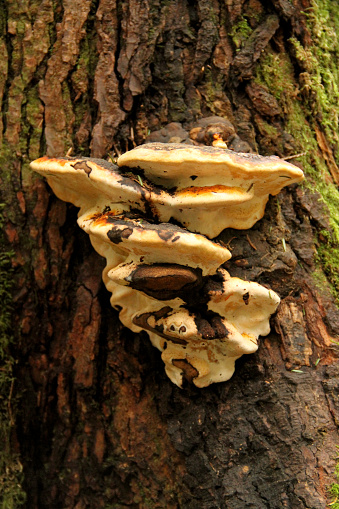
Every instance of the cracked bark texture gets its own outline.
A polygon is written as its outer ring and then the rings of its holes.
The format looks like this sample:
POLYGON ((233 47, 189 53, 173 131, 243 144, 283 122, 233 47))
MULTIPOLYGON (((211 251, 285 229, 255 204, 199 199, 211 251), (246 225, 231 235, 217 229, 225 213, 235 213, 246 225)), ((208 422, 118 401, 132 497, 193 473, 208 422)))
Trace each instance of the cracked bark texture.
MULTIPOLYGON (((311 122, 310 88, 300 86, 308 71, 288 43, 294 36, 306 50, 312 43, 305 12, 313 6, 309 0, 223 0, 166 0, 84 0, 25 0, 3 3, 0 39, 1 54, 0 73, 2 168, 1 180, 8 245, 14 250, 13 333, 15 340, 11 350, 16 359, 14 393, 17 402, 11 443, 23 466, 27 508, 104 508, 301 509, 325 509, 329 485, 333 482, 339 419, 338 360, 339 311, 324 276, 316 283, 313 272, 323 272, 314 260, 322 230, 330 230, 329 212, 310 187, 290 187, 269 202, 264 219, 248 231, 225 230, 219 237, 232 251, 232 259, 225 265, 230 274, 269 286, 283 298, 269 336, 262 339, 257 354, 240 358, 232 380, 200 390, 189 385, 181 391, 166 378, 159 352, 152 347, 146 334, 135 335, 121 326, 100 277, 105 262, 93 251, 85 234, 76 227, 76 210, 55 198, 45 183, 27 170, 29 161, 42 155, 63 156, 72 146, 74 154, 106 158, 144 142, 149 133, 171 125, 188 132, 200 118, 215 115, 229 119, 241 140, 263 155, 276 154, 284 158, 304 151, 296 134, 287 127, 292 114, 282 93, 280 97, 256 79, 263 56, 271 53, 289 61, 293 69, 293 92, 304 109, 306 122, 311 122)), ((325 160, 328 170, 318 178, 331 183, 339 181, 334 146, 318 115, 314 130, 318 153, 325 160)))

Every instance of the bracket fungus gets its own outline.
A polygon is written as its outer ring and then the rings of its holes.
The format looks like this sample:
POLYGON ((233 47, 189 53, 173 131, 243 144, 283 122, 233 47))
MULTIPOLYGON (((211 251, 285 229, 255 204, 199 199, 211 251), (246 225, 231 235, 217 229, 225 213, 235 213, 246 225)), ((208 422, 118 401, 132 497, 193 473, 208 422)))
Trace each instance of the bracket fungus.
POLYGON ((78 225, 89 234, 94 249, 108 261, 102 275, 105 285, 112 294, 110 304, 119 311, 120 321, 134 332, 146 330, 154 346, 161 350, 167 376, 181 388, 184 378, 199 387, 205 387, 214 382, 229 380, 233 373, 235 360, 244 354, 256 352, 258 336, 269 334, 269 319, 279 304, 279 295, 257 284, 232 277, 221 266, 232 257, 230 251, 214 239, 225 228, 249 228, 262 217, 269 194, 277 194, 284 186, 301 180, 304 176, 300 169, 276 157, 263 157, 251 154, 242 154, 219 148, 171 144, 151 143, 136 148, 120 156, 116 165, 103 160, 87 158, 41 158, 31 163, 32 169, 45 176, 56 195, 62 200, 71 202, 79 208, 78 225))

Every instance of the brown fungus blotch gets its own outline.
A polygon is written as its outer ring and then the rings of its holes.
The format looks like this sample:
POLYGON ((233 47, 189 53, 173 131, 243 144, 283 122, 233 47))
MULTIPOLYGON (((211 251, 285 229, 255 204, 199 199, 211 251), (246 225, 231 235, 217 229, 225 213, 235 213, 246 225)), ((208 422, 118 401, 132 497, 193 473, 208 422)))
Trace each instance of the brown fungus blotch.
POLYGON ((199 371, 186 360, 184 359, 173 359, 172 362, 173 366, 174 366, 182 371, 182 377, 185 379, 190 383, 192 383, 194 379, 195 378, 199 376, 199 371))
POLYGON ((103 272, 103 280, 111 295, 111 304, 119 313, 121 322, 135 332, 146 330, 154 346, 161 350, 166 372, 170 379, 181 388, 184 378, 198 387, 205 387, 212 383, 228 380, 233 374, 235 360, 244 354, 257 351, 257 336, 269 334, 269 319, 279 303, 279 297, 273 292, 256 283, 248 282, 232 277, 221 266, 232 257, 230 251, 224 246, 212 240, 225 228, 249 228, 262 217, 269 194, 277 194, 283 186, 302 180, 302 170, 276 157, 263 157, 252 154, 240 154, 221 148, 175 144, 150 143, 136 148, 119 157, 117 166, 102 160, 87 158, 41 158, 31 163, 32 169, 45 176, 57 196, 79 207, 78 225, 89 235, 95 250, 106 258, 107 264, 103 272))
POLYGON ((89 165, 88 165, 86 161, 82 161, 74 164, 73 167, 77 170, 82 170, 88 175, 90 174, 92 170, 89 165))
POLYGON ((202 281, 201 270, 197 269, 193 269, 175 264, 155 264, 151 265, 140 265, 128 275, 128 285, 135 289, 143 292, 152 297, 162 300, 169 300, 174 299, 179 296, 185 300, 185 294, 188 292, 197 291, 202 285, 202 281))

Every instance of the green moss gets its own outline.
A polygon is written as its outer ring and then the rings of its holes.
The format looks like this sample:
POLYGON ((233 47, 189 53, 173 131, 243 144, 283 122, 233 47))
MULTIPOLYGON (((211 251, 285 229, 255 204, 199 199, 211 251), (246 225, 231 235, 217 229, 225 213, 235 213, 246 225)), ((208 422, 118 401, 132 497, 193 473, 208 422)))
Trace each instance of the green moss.
POLYGON ((283 145, 281 137, 279 135, 279 130, 275 127, 268 123, 261 117, 257 116, 255 120, 256 126, 262 138, 260 142, 261 146, 261 151, 262 155, 266 155, 266 146, 270 147, 269 148, 269 155, 274 145, 280 154, 283 150, 283 145))
POLYGON ((240 49, 243 43, 251 34, 253 30, 252 29, 245 18, 243 17, 242 17, 239 22, 234 25, 233 26, 231 31, 229 34, 234 44, 237 49, 240 49))
POLYGON ((316 259, 321 265, 327 277, 332 283, 332 291, 339 303, 339 251, 337 243, 333 240, 333 236, 327 231, 325 230, 320 233, 321 237, 321 240, 318 240, 317 251, 317 255, 316 259))
POLYGON ((265 134, 269 136, 273 139, 275 139, 278 135, 278 129, 270 124, 262 120, 261 124, 260 125, 261 129, 265 132, 265 134))
MULTIPOLYGON (((334 483, 330 486, 329 491, 330 495, 334 498, 333 502, 328 506, 332 509, 339 509, 339 456, 337 456, 337 462, 335 470, 335 475, 337 479, 338 483, 334 483)), ((338 445, 337 448, 339 449, 338 445)))
MULTIPOLYGON (((12 441, 12 434, 14 421, 15 403, 13 395, 14 379, 13 370, 15 362, 10 352, 10 346, 12 341, 11 326, 11 310, 12 268, 11 264, 12 252, 6 252, 3 248, 5 244, 3 234, 0 235, 0 244, 2 248, 0 255, 0 298, 1 302, 0 319, 0 432, 1 439, 0 458, 0 509, 15 509, 24 504, 26 497, 21 485, 22 481, 22 466, 18 457, 13 450, 12 441)), ((3 231, 4 219, 2 212, 4 205, 0 205, 0 231, 3 231)))
POLYGON ((318 253, 316 260, 330 282, 333 294, 339 300, 339 261, 338 257, 339 241, 339 191, 331 181, 330 173, 319 147, 316 132, 320 129, 324 133, 337 161, 339 160, 338 131, 339 107, 338 76, 339 45, 335 30, 339 30, 339 13, 332 9, 331 2, 323 0, 320 7, 316 2, 312 2, 312 6, 306 13, 308 27, 310 31, 313 44, 306 48, 295 38, 289 38, 291 57, 286 53, 276 53, 272 48, 268 47, 260 60, 256 70, 255 80, 269 88, 271 94, 278 100, 283 112, 284 129, 294 137, 297 152, 306 153, 299 159, 306 173, 305 185, 313 192, 318 192, 321 196, 320 200, 329 211, 329 221, 331 228, 331 237, 321 241, 316 239, 318 253), (297 60, 303 72, 299 74, 299 87, 296 87, 295 68, 292 62, 292 58, 297 60))
POLYGON ((218 115, 219 111, 215 108, 215 101, 219 99, 223 91, 224 85, 224 76, 220 73, 216 73, 209 67, 205 67, 204 74, 204 81, 203 85, 199 87, 199 92, 203 95, 206 105, 210 110, 213 114, 218 115))
MULTIPOLYGON (((255 68, 255 81, 260 84, 264 84, 280 103, 284 107, 288 106, 291 100, 296 94, 294 79, 294 68, 290 59, 286 53, 276 53, 268 46, 259 61, 259 65, 255 68)), ((282 111, 286 112, 285 107, 282 111)))
MULTIPOLYGON (((339 140, 338 134, 339 120, 339 38, 339 13, 336 5, 335 9, 332 0, 324 0, 320 2, 312 1, 311 6, 305 13, 313 44, 305 49, 295 37, 290 39, 297 59, 308 74, 305 85, 309 100, 308 105, 312 112, 317 115, 329 142, 337 145, 339 140)), ((339 162, 338 145, 336 147, 336 157, 339 162)))
POLYGON ((302 163, 309 180, 304 184, 315 191, 319 192, 325 205, 329 208, 331 215, 330 221, 334 232, 334 240, 339 243, 339 193, 335 186, 324 179, 330 175, 328 169, 324 160, 319 152, 314 126, 312 127, 312 121, 308 116, 308 111, 300 101, 295 87, 294 76, 294 69, 288 55, 284 54, 276 54, 270 49, 261 60, 260 65, 257 69, 256 81, 267 86, 272 94, 279 102, 285 115, 285 130, 294 136, 299 151, 306 154, 298 159, 302 163))

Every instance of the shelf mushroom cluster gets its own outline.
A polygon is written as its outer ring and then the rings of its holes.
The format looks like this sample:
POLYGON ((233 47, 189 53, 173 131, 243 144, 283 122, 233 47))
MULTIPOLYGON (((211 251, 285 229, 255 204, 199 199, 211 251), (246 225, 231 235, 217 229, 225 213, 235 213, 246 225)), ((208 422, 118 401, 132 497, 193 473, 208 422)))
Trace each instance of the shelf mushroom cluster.
POLYGON ((175 144, 150 143, 136 148, 120 156, 116 165, 103 160, 88 158, 41 158, 31 163, 32 169, 45 176, 56 195, 80 208, 77 224, 89 234, 94 249, 108 261, 102 275, 105 285, 112 294, 111 305, 119 310, 120 321, 133 331, 146 330, 154 346, 161 350, 167 376, 181 388, 184 378, 201 388, 216 382, 228 380, 233 374, 235 360, 245 353, 256 352, 258 336, 269 334, 269 319, 279 304, 278 294, 258 284, 233 277, 221 266, 232 257, 228 249, 213 239, 224 229, 229 227, 239 229, 249 228, 263 216, 269 194, 275 195, 285 186, 303 179, 303 171, 279 158, 237 153, 221 148, 175 144))

